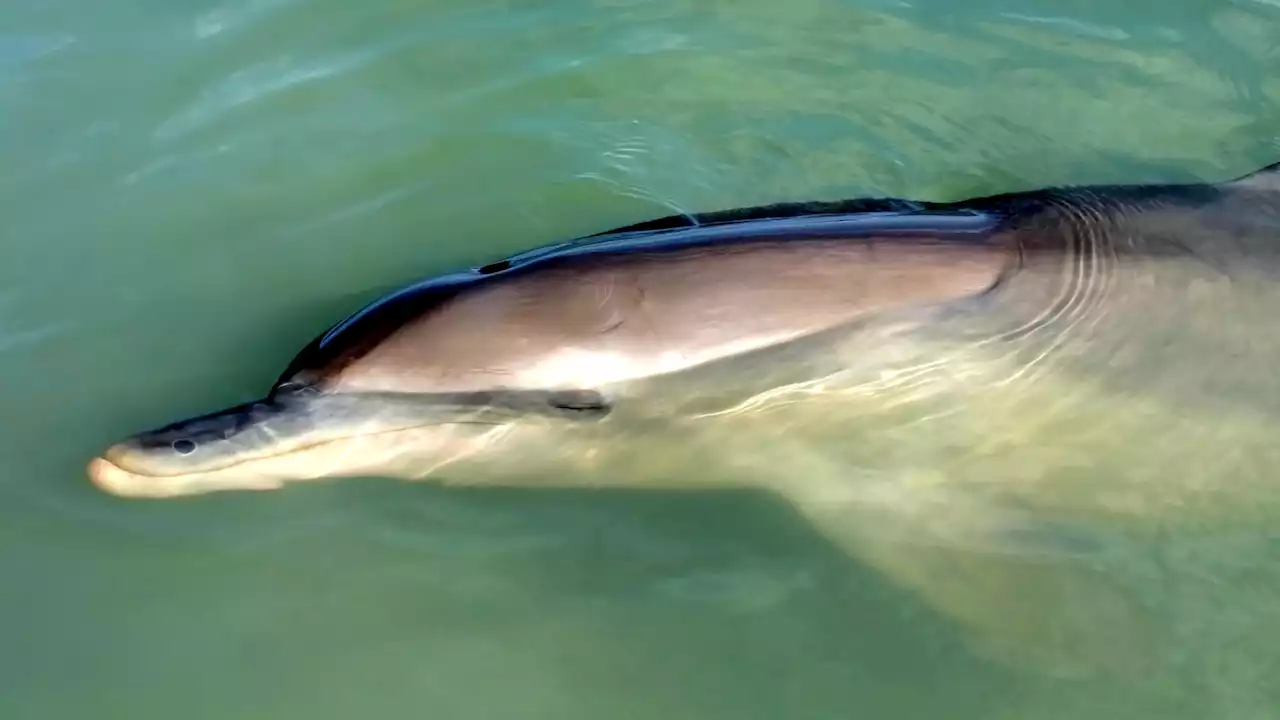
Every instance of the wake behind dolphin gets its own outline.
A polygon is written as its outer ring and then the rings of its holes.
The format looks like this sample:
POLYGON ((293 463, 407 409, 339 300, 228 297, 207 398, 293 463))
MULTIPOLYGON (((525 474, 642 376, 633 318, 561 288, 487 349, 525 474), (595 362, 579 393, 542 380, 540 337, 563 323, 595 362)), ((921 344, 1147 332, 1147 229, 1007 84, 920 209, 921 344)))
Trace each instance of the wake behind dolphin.
POLYGON ((301 351, 262 400, 133 435, 89 462, 88 475, 100 489, 125 497, 164 497, 227 490, 266 489, 317 478, 375 476, 482 485, 681 488, 744 487, 776 492, 851 555, 869 563, 966 628, 986 649, 1061 662, 1123 661, 1149 656, 1151 641, 1140 605, 1088 569, 1095 528, 1275 520, 1280 490, 1270 468, 1279 467, 1280 360, 1280 168, 1280 163, 1225 183, 1058 187, 940 204, 888 198, 772 205, 656 219, 420 282, 373 303, 330 328, 301 351))

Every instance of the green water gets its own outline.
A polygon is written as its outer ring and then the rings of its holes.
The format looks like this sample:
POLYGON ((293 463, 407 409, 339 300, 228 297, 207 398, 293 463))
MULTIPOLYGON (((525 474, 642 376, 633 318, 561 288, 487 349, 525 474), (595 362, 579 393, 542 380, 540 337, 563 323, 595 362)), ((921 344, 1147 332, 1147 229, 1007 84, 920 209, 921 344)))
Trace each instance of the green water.
POLYGON ((1170 538, 1149 557, 1167 590, 1161 611, 1180 629, 1175 652, 1139 677, 1054 678, 980 659, 945 621, 817 537, 795 514, 760 496, 455 491, 385 482, 331 483, 266 495, 231 495, 157 503, 115 500, 89 487, 82 463, 121 434, 258 396, 303 342, 378 293, 429 273, 661 214, 790 199, 872 194, 944 199, 1054 183, 1224 179, 1280 159, 1280 5, 1273 0, 921 0, 437 2, 304 0, 5 0, 0 15, 0 719, 277 718, 955 718, 1268 718, 1280 715, 1280 541, 1252 530, 1170 538))

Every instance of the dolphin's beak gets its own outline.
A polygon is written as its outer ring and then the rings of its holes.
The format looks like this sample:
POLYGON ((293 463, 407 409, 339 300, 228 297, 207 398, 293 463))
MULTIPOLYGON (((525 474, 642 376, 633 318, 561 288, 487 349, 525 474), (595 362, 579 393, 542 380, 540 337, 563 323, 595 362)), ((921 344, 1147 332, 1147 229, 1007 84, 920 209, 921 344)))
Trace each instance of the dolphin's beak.
POLYGON ((100 489, 113 495, 129 497, 164 497, 172 495, 163 491, 163 485, 152 483, 139 483, 135 474, 127 472, 104 457, 97 457, 89 462, 86 471, 91 482, 100 489))
POLYGON ((126 470, 107 458, 113 453, 109 449, 104 455, 91 459, 86 468, 86 473, 91 482, 100 490, 119 497, 130 498, 171 498, 223 489, 252 490, 274 490, 283 487, 283 480, 275 477, 243 473, 232 481, 228 478, 220 478, 227 473, 218 472, 198 473, 168 477, 147 475, 126 470))
MULTIPOLYGON (((449 419, 455 413, 420 408, 413 417, 372 402, 359 413, 356 403, 327 408, 315 405, 260 411, 247 418, 242 407, 180 422, 118 441, 87 463, 86 472, 93 485, 110 494, 131 498, 167 498, 231 490, 274 490, 290 482, 369 475, 420 478, 445 465, 482 451, 517 425, 524 425, 520 415, 508 415, 504 421, 464 422, 449 419), (345 408, 353 412, 331 412, 345 408)), ((549 422, 545 416, 532 416, 532 425, 541 426, 549 422)))

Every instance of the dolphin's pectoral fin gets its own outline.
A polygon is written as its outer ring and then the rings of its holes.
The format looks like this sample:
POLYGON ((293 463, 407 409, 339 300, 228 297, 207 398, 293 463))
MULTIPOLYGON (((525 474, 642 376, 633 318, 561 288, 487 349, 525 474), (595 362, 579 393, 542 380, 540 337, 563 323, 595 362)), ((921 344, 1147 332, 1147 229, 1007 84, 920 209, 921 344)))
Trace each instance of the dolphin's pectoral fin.
POLYGON ((1054 676, 1137 671, 1151 661, 1151 648, 1140 607, 1102 572, 1088 567, 1077 559, 1041 554, 1025 555, 964 547, 864 538, 849 551, 919 597, 922 602, 958 623, 975 652, 1000 662, 1054 676))
POLYGON ((975 653, 1016 667, 1056 676, 1130 672, 1141 669, 1155 659, 1149 619, 1134 597, 1094 564, 1101 552, 1086 533, 1041 522, 1032 516, 981 498, 969 499, 938 489, 895 486, 891 498, 883 491, 857 496, 789 491, 784 494, 825 535, 853 557, 872 566, 934 610, 956 622, 975 653))

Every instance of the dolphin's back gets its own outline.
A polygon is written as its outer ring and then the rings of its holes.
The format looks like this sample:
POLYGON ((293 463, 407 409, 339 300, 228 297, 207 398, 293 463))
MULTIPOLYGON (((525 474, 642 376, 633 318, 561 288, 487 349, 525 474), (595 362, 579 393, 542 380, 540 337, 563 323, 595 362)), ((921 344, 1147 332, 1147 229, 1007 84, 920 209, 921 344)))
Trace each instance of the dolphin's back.
POLYGON ((344 391, 446 392, 619 381, 676 370, 825 329, 886 307, 948 299, 982 291, 993 283, 1010 257, 992 233, 1000 218, 979 212, 946 209, 936 204, 890 198, 790 203, 659 218, 520 254, 465 271, 431 278, 383 297, 329 329, 300 352, 277 382, 276 389, 310 385, 344 391))
POLYGON ((947 301, 980 293, 994 285, 1009 261, 1010 251, 997 245, 973 245, 924 240, 834 239, 773 240, 570 258, 542 267, 539 272, 518 274, 476 285, 423 312, 325 380, 329 390, 352 392, 420 392, 599 387, 671 373, 811 335, 884 310, 947 301))
MULTIPOLYGON (((988 318, 969 317, 972 334, 1038 336, 1043 346, 1080 329, 1079 318, 1105 314, 1105 302, 1132 301, 1142 310, 1173 319, 1192 311, 1229 310, 1242 300, 1217 286, 1216 304, 1193 306, 1179 293, 1186 282, 1261 264, 1277 254, 1274 167, 1229 183, 1056 188, 978 198, 947 204, 887 198, 780 204, 655 219, 515 256, 460 273, 433 278, 387 296, 334 326, 299 354, 278 384, 321 386, 331 391, 455 392, 605 385, 680 371, 842 326, 874 313, 978 296, 1000 283, 1001 293, 990 294, 988 318), (1142 294, 1153 282, 1162 292, 1142 294)), ((1124 346, 1125 320, 1094 324, 1099 351, 1124 346)))

